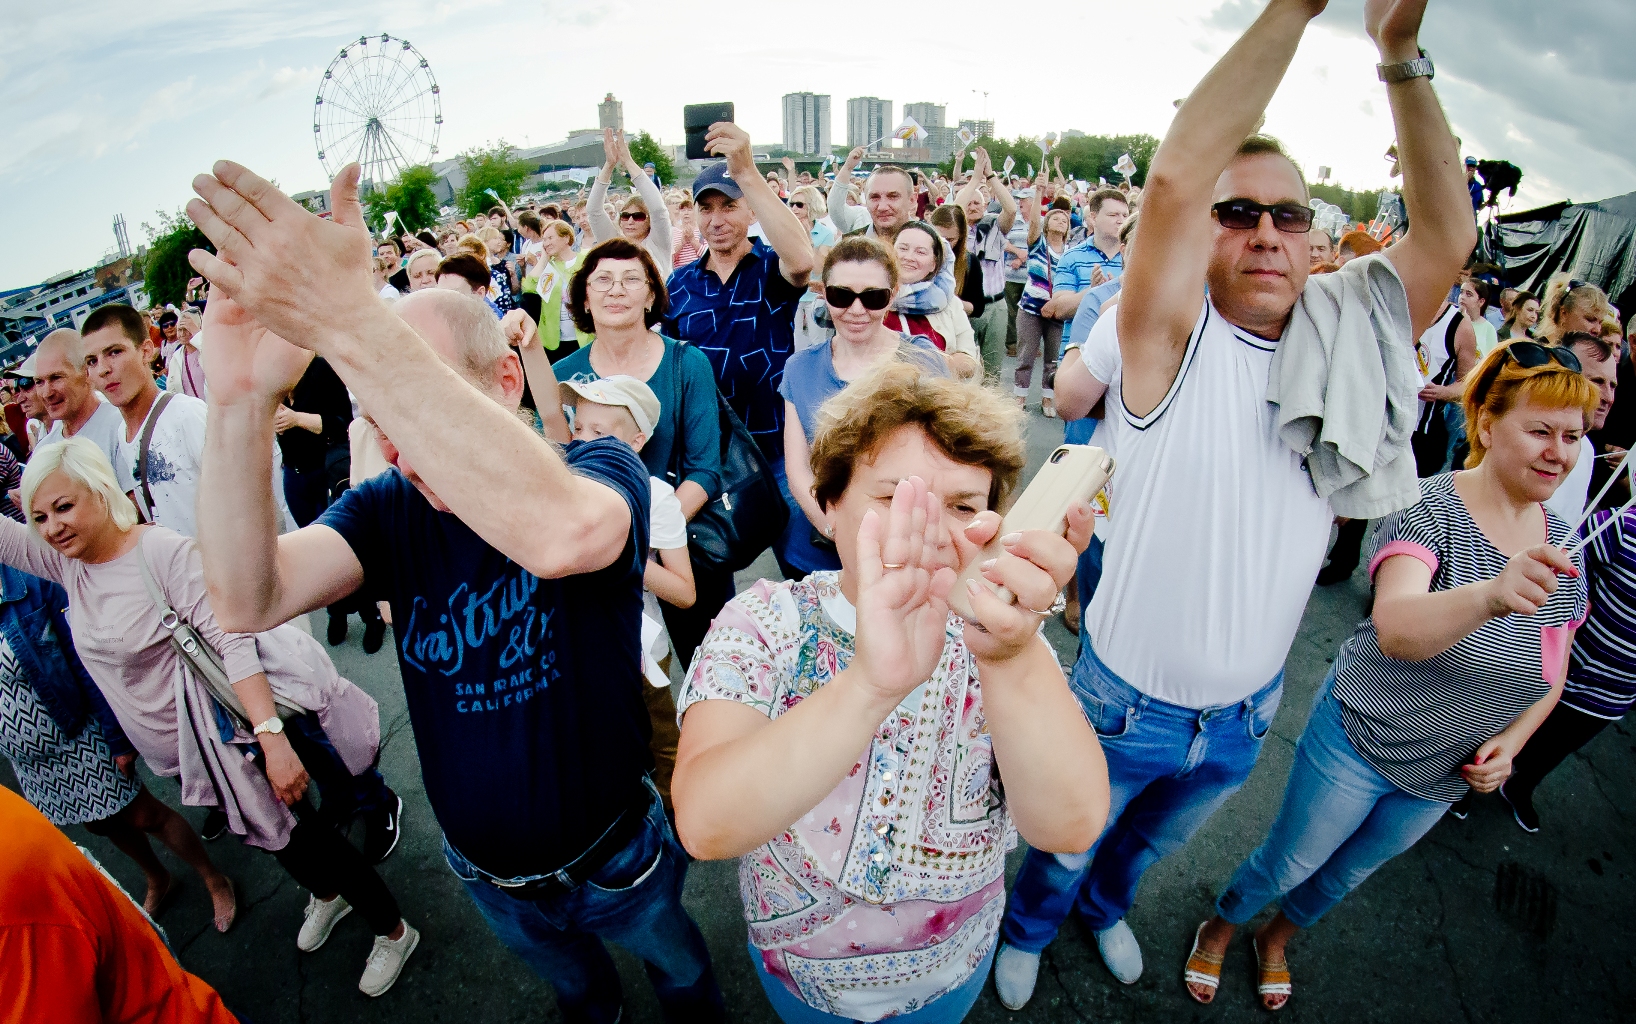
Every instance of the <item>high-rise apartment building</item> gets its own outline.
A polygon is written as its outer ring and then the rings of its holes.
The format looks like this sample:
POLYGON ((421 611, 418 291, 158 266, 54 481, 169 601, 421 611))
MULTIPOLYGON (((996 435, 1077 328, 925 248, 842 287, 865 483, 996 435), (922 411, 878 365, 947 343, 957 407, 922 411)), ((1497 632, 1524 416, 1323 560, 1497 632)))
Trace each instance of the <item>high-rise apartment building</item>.
POLYGON ((978 120, 964 119, 959 122, 959 128, 969 129, 976 138, 994 138, 994 122, 990 120, 978 120))
POLYGON ((786 150, 803 154, 827 156, 831 154, 832 124, 830 110, 830 96, 803 92, 783 95, 783 145, 786 150))
POLYGON ((889 141, 891 133, 895 126, 892 113, 893 101, 870 97, 860 97, 847 100, 847 147, 868 146, 872 149, 880 149, 889 141))
POLYGON ((599 129, 609 129, 624 130, 622 102, 615 99, 611 91, 598 106, 599 120, 599 129))
POLYGON ((904 108, 905 116, 912 118, 923 128, 928 129, 943 127, 945 123, 945 106, 928 102, 906 104, 904 108))

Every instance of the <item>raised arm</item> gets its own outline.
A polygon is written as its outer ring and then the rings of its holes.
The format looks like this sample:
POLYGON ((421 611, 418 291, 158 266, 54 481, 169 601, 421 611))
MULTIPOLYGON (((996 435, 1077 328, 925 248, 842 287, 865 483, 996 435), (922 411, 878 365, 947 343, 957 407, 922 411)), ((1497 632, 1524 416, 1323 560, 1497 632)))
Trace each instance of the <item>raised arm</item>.
POLYGON ((613 172, 619 161, 619 147, 614 138, 612 129, 605 128, 603 133, 605 158, 592 187, 587 203, 587 216, 594 242, 599 243, 620 236, 617 227, 609 218, 605 208, 606 198, 613 172))
POLYGON ((672 226, 669 220, 668 207, 658 187, 635 160, 621 131, 618 136, 618 143, 623 163, 635 191, 643 200, 648 209, 651 236, 655 239, 655 246, 664 258, 659 261, 661 268, 668 268, 673 250, 672 226))
POLYGON ((524 310, 510 310, 502 319, 501 325, 509 344, 516 348, 540 416, 545 436, 560 444, 568 444, 571 436, 560 398, 558 384, 549 357, 538 340, 537 325, 524 310))
POLYGON ((985 179, 990 186, 991 193, 1001 205, 1001 211, 998 216, 997 227, 1002 235, 1008 234, 1013 227, 1018 213, 1018 205, 1006 182, 994 172, 991 159, 985 150, 981 150, 985 179))
POLYGON ((779 256, 781 275, 794 286, 804 286, 814 266, 813 249, 809 232, 760 175, 753 163, 749 133, 731 122, 719 122, 711 126, 706 138, 706 151, 726 160, 729 173, 742 191, 744 200, 755 214, 765 239, 779 256))
MULTIPOLYGON (((1398 156, 1403 172, 1403 196, 1410 229, 1402 240, 1385 251, 1405 285, 1415 338, 1432 324, 1439 306, 1477 242, 1476 226, 1458 149, 1429 78, 1418 77, 1386 86, 1397 139, 1398 156)), ((1398 64, 1420 57, 1418 34, 1428 0, 1366 0, 1365 27, 1377 45, 1382 65, 1398 64)))
POLYGON ((1117 311, 1123 366, 1122 399, 1134 414, 1143 415, 1155 409, 1173 383, 1202 304, 1212 236, 1211 200, 1216 182, 1245 138, 1254 130, 1288 66, 1309 20, 1324 8, 1326 0, 1272 0, 1254 23, 1194 88, 1175 117, 1150 166, 1142 208, 1143 244, 1124 272, 1124 295, 1117 311))
POLYGON ((829 216, 842 236, 867 225, 867 212, 860 207, 854 208, 847 205, 847 200, 854 170, 865 155, 862 147, 854 147, 837 170, 834 182, 831 186, 826 201, 829 216))
MULTIPOLYGON (((494 547, 543 579, 590 571, 611 564, 627 544, 632 516, 616 490, 571 472, 557 451, 505 408, 467 383, 373 293, 367 239, 357 198, 358 167, 350 164, 332 185, 333 222, 317 218, 245 168, 223 160, 213 175, 194 179, 201 198, 189 202, 188 212, 221 254, 189 253, 194 266, 277 337, 290 339, 324 356, 401 454, 458 518, 494 547), (462 423, 462 430, 450 433, 445 424, 462 423)), ((253 399, 244 414, 271 416, 270 405, 258 413, 253 399)))
POLYGON ((1408 661, 1425 661, 1443 652, 1491 619, 1513 614, 1534 615, 1558 588, 1557 575, 1578 572, 1565 551, 1546 543, 1514 554, 1498 577, 1442 591, 1430 592, 1432 568, 1413 554, 1393 554, 1382 561, 1375 574, 1375 603, 1371 614, 1381 652, 1388 657, 1408 661))

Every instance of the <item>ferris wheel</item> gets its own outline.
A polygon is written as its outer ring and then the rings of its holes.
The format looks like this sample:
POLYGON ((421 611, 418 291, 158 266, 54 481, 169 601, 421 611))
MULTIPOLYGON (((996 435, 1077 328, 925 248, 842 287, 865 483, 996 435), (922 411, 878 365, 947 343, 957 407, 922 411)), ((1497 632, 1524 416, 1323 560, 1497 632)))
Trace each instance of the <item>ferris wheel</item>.
POLYGON ((427 60, 407 41, 383 33, 378 36, 362 36, 342 48, 323 74, 314 103, 313 128, 318 158, 331 179, 350 161, 360 162, 364 182, 383 184, 408 167, 430 162, 438 152, 437 143, 441 124, 440 91, 427 60))

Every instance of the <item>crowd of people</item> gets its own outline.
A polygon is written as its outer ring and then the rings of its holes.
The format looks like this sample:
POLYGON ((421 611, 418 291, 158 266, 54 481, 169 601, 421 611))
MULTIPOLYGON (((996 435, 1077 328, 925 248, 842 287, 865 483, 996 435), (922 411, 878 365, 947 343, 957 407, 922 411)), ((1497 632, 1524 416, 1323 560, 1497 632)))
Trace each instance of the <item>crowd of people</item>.
POLYGON ((787 1022, 963 1020, 988 982, 1013 1011, 1032 999, 1043 951, 1076 912, 1119 983, 1142 977, 1143 944, 1127 921, 1145 871, 1182 847, 1250 776, 1284 695, 1284 665, 1312 587, 1353 578, 1365 552, 1371 609, 1341 646, 1306 720, 1276 821, 1202 912, 1181 983, 1198 1004, 1215 999, 1234 932, 1277 904, 1252 935, 1254 990, 1269 1011, 1292 998, 1291 941, 1445 816, 1495 792, 1529 833, 1551 826, 1533 800, 1542 779, 1636 703, 1636 519, 1624 457, 1636 434, 1636 355, 1602 289, 1562 274, 1535 296, 1478 264, 1466 177, 1417 40, 1424 3, 1368 4, 1404 176, 1407 234, 1316 230, 1303 172, 1259 124, 1319 3, 1274 0, 1182 104, 1139 189, 1004 174, 979 146, 946 178, 847 155, 832 178, 756 169, 747 132, 727 121, 709 128, 710 163, 686 189, 665 189, 613 130, 588 195, 379 239, 364 225, 355 164, 334 180, 331 218, 316 218, 248 169, 224 160, 196 180, 187 213, 210 241, 183 309, 97 308, 79 330, 54 330, 8 378, 0 477, 0 742, 28 804, 0 792, 0 816, 19 853, 0 862, 0 1000, 28 1019, 76 1019, 90 989, 169 1008, 166 1020, 234 1021, 232 1010, 152 939, 177 883, 150 847, 155 837, 201 876, 219 932, 233 928, 240 894, 200 841, 228 834, 270 855, 309 895, 295 943, 313 953, 354 909, 376 935, 358 989, 379 997, 410 967, 424 910, 374 869, 397 848, 404 804, 380 772, 377 703, 337 671, 308 616, 324 609, 330 646, 361 616, 368 654, 392 639, 423 783, 447 864, 498 940, 552 985, 566 1021, 617 1022, 625 1005, 607 941, 641 958, 667 1021, 730 1020, 703 937, 680 898, 691 859, 738 859, 749 957, 775 1014, 787 1022), (1001 531, 1023 478, 1036 364, 1042 414, 1118 459, 1112 481, 1057 528, 1001 531), (52 829, 81 823, 140 867, 147 890, 131 901, 52 829), (142 784, 137 759, 207 814, 199 830, 142 784), (1039 627, 1060 613, 1080 642, 1066 675, 1039 627), (734 576, 770 546, 782 575, 735 593, 734 576), (1020 836, 1029 849, 1008 893, 1004 860, 1020 836), (959 584, 972 616, 950 611, 959 584))

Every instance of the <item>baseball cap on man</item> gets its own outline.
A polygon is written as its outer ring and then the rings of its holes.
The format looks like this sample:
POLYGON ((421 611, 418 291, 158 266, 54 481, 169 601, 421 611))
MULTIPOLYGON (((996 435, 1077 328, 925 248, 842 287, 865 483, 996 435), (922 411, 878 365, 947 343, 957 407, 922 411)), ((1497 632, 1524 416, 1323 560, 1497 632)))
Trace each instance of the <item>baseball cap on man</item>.
POLYGON ((27 379, 32 379, 38 376, 36 368, 36 353, 30 353, 18 366, 5 372, 5 376, 27 379))
POLYGON ((660 402, 648 384, 630 375, 615 375, 587 382, 565 381, 558 383, 563 402, 574 402, 576 396, 598 404, 625 408, 629 411, 641 433, 651 436, 661 410, 660 402))
POLYGON ((1464 162, 1465 166, 1472 167, 1478 166, 1479 162, 1477 158, 1473 156, 1466 156, 1464 162))
POLYGON ((727 165, 725 161, 706 168, 695 180, 692 187, 693 197, 697 201, 705 191, 713 190, 718 191, 730 199, 735 200, 742 198, 742 190, 728 172, 727 165))

